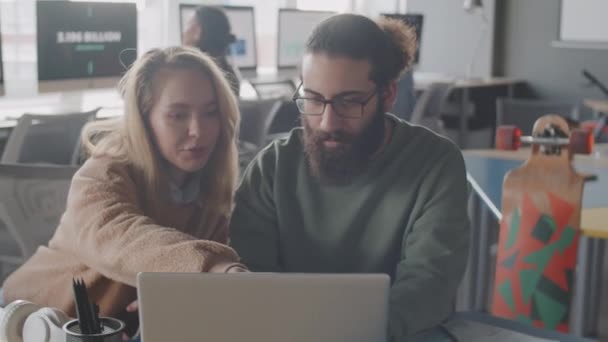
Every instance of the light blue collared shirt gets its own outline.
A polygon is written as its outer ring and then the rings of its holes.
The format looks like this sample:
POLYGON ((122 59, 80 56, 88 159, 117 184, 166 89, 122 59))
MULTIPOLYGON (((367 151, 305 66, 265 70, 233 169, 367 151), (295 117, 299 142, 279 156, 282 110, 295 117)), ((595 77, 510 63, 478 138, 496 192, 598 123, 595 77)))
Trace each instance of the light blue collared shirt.
POLYGON ((196 175, 190 179, 181 187, 178 186, 172 182, 169 183, 170 197, 171 201, 175 204, 189 204, 195 201, 199 198, 200 192, 200 175, 196 175))

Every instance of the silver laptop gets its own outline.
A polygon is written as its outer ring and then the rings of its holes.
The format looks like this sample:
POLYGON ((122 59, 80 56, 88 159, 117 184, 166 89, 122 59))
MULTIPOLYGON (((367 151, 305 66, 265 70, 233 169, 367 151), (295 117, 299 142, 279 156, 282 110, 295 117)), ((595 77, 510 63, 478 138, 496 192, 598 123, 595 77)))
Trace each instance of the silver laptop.
POLYGON ((257 273, 223 274, 163 273, 139 273, 138 280, 139 311, 142 342, 194 341, 229 342, 247 341, 258 342, 385 342, 386 338, 388 307, 389 277, 381 274, 293 274, 257 273))

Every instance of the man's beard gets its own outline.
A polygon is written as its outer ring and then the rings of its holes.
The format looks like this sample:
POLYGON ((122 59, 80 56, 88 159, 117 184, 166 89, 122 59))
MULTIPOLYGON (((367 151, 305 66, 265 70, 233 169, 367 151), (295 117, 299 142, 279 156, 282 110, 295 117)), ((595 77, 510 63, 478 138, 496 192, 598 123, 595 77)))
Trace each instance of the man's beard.
POLYGON ((324 183, 338 185, 349 184, 355 177, 363 172, 370 163, 373 155, 382 145, 385 135, 384 112, 379 106, 372 121, 364 129, 360 134, 355 136, 340 130, 331 133, 321 132, 310 127, 307 121, 303 118, 305 150, 309 167, 311 174, 324 183), (340 143, 338 147, 331 149, 326 148, 323 143, 329 139, 340 143))

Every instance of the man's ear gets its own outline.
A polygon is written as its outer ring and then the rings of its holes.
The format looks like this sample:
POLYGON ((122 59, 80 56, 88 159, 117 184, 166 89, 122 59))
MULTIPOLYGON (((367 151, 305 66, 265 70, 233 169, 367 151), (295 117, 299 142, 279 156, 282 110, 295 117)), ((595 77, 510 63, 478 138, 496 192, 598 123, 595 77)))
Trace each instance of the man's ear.
POLYGON ((393 107, 396 100, 397 89, 397 85, 396 81, 391 81, 383 90, 381 96, 383 103, 383 111, 386 112, 390 111, 393 107))

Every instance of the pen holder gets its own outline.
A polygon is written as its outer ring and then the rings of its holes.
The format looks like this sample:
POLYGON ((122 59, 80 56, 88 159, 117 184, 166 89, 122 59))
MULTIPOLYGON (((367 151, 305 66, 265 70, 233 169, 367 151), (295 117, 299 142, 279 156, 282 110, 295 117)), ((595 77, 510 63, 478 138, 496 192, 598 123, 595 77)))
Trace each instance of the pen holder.
POLYGON ((122 342, 122 334, 126 324, 120 320, 108 317, 101 317, 100 319, 103 327, 102 333, 98 334, 88 334, 86 335, 81 333, 80 327, 77 318, 66 323, 63 327, 63 329, 66 334, 66 342, 122 342))

